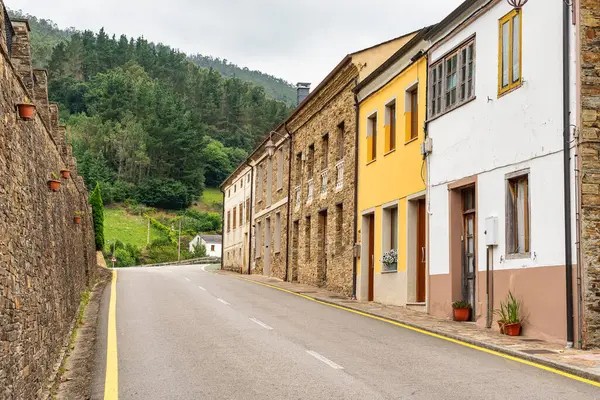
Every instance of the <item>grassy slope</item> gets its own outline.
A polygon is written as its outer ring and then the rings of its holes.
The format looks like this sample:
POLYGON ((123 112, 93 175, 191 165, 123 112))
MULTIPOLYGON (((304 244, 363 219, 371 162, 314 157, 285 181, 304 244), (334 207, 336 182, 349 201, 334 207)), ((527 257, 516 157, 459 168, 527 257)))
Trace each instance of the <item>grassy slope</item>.
MULTIPOLYGON (((124 209, 114 207, 108 208, 105 209, 105 236, 107 243, 117 239, 124 243, 130 243, 140 247, 146 246, 147 236, 147 221, 143 216, 128 215, 124 209)), ((150 233, 150 241, 164 236, 161 232, 151 226, 150 233)))
POLYGON ((222 211, 223 196, 219 188, 206 188, 203 193, 203 195, 199 203, 195 204, 194 208, 200 211, 221 213, 222 211))

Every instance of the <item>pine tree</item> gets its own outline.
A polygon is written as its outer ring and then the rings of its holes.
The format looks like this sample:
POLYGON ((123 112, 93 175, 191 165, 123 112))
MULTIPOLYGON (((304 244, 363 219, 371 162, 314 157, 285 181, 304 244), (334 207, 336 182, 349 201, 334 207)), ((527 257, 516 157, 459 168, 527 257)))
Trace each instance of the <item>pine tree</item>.
POLYGON ((104 234, 104 207, 101 195, 100 185, 96 183, 96 186, 90 197, 89 201, 92 207, 92 214, 94 227, 96 250, 101 252, 104 248, 105 243, 104 234))

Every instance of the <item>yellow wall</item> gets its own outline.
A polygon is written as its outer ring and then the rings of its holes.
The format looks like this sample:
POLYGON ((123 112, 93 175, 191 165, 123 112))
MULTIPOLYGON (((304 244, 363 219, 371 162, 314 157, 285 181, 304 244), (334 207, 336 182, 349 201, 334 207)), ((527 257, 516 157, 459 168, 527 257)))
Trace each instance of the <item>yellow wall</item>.
MULTIPOLYGON (((406 239, 407 197, 425 190, 426 186, 421 176, 425 177, 425 168, 420 151, 420 146, 424 139, 423 127, 426 114, 426 60, 424 57, 360 104, 359 115, 359 135, 358 202, 359 230, 357 238, 361 238, 362 220, 363 211, 375 208, 375 273, 381 272, 382 242, 382 205, 398 200, 398 271, 406 270, 406 239), (405 92, 417 79, 419 83, 418 92, 418 105, 419 115, 418 138, 412 141, 406 142, 405 103, 405 92), (395 97, 396 101, 396 148, 385 155, 385 105, 395 97), (377 153, 374 161, 367 163, 367 117, 377 110, 378 127, 376 144, 377 153)), ((368 242, 361 245, 368 246, 368 242)))
POLYGON ((414 37, 416 33, 410 34, 373 47, 368 49, 357 52, 352 55, 352 60, 359 68, 359 81, 361 81, 370 74, 394 54, 399 49, 414 37))

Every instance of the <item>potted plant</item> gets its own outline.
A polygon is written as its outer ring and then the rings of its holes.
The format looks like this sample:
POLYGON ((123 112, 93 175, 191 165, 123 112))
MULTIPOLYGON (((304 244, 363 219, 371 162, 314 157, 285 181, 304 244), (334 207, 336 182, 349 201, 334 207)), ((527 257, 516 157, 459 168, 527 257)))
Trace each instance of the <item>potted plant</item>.
POLYGON ((381 262, 383 263, 384 268, 382 272, 390 272, 397 271, 397 263, 398 253, 396 249, 391 249, 383 254, 381 262))
POLYGON ((495 311, 501 320, 498 321, 502 332, 507 335, 512 336, 519 336, 521 331, 520 302, 513 296, 512 292, 509 291, 506 302, 501 302, 500 310, 495 311))
POLYGON ((454 320, 463 322, 465 321, 469 321, 470 317, 471 309, 471 305, 465 301, 461 300, 462 301, 456 301, 452 304, 453 310, 454 320))
POLYGON ((59 171, 63 179, 69 179, 71 171, 67 169, 63 169, 59 171))
POLYGON ((74 217, 74 223, 76 224, 80 224, 81 222, 82 217, 82 213, 78 211, 76 211, 74 217))
POLYGON ((58 176, 55 172, 51 172, 52 179, 49 179, 47 183, 50 190, 56 192, 59 190, 61 182, 60 181, 58 176))
POLYGON ((24 102, 26 103, 21 103, 17 104, 17 108, 18 112, 20 118, 24 120, 31 120, 33 117, 35 109, 35 105, 29 102, 24 102))

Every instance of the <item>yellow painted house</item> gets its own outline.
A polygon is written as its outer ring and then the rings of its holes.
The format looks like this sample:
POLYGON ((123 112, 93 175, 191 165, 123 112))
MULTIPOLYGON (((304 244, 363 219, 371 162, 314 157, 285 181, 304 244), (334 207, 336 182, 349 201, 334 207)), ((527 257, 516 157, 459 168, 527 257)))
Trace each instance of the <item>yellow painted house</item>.
POLYGON ((430 28, 424 28, 389 59, 360 83, 355 90, 359 103, 358 177, 357 236, 360 243, 360 252, 357 264, 357 296, 359 300, 372 300, 386 304, 407 305, 426 311, 426 229, 427 225, 426 208, 426 168, 421 151, 421 144, 425 141, 424 124, 426 115, 427 61, 425 55, 427 43, 424 39, 430 28), (397 263, 384 263, 382 259, 385 253, 397 249, 397 263))

